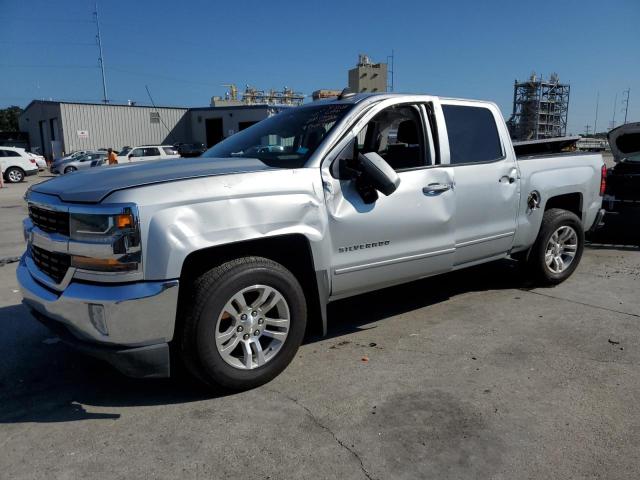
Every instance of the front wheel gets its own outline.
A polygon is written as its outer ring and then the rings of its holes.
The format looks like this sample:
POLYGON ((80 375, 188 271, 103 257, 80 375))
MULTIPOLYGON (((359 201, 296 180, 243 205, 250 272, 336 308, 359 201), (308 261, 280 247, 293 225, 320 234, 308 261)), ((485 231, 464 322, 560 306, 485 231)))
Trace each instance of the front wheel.
POLYGON ((23 181, 25 177, 25 174, 23 170, 17 167, 11 167, 6 170, 5 175, 7 182, 12 183, 19 183, 23 181))
POLYGON ((67 174, 75 172, 77 169, 77 168, 73 166, 69 166, 64 169, 64 174, 67 174))
POLYGON ((584 232, 581 220, 574 213, 561 209, 550 209, 544 213, 540 231, 528 258, 528 266, 537 279, 548 286, 558 284, 570 277, 577 267, 581 259, 584 247, 584 232))
POLYGON ((256 387, 271 380, 285 369, 294 357, 302 341, 306 326, 306 301, 301 287, 294 275, 281 265, 266 258, 246 257, 227 262, 205 273, 194 282, 190 304, 186 307, 183 328, 179 335, 181 355, 187 368, 192 374, 206 383, 234 390, 243 390, 256 387))

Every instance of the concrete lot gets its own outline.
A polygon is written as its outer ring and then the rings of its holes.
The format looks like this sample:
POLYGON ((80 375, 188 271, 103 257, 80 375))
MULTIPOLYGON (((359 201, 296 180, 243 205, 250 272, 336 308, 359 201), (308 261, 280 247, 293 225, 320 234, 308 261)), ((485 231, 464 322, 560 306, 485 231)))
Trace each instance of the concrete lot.
MULTIPOLYGON (((233 395, 211 394, 179 381, 140 381, 124 378, 107 366, 70 350, 28 315, 17 291, 14 262, 0 267, 0 479, 61 478, 182 478, 189 479, 222 478, 266 479, 295 478, 385 479, 392 478, 556 479, 577 478, 628 479, 640 476, 640 296, 640 251, 634 245, 590 245, 576 274, 559 288, 532 289, 512 262, 501 262, 342 301, 331 306, 329 337, 308 339, 291 366, 272 383, 252 391, 233 395)), ((21 219, 25 214, 21 199, 27 183, 0 191, 0 258, 15 256, 22 252, 21 219)))

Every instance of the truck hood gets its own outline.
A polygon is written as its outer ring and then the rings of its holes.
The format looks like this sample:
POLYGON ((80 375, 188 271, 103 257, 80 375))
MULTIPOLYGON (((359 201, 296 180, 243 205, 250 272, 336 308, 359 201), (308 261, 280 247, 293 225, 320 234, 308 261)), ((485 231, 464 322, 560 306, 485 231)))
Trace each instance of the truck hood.
POLYGON ((57 196, 64 202, 96 203, 101 201, 113 192, 145 185, 182 180, 193 178, 259 171, 274 168, 257 159, 249 158, 235 158, 231 159, 196 157, 198 158, 152 161, 112 166, 98 167, 76 172, 59 177, 35 185, 30 189, 35 192, 57 196))
POLYGON ((623 125, 611 130, 608 134, 608 138, 612 153, 616 162, 619 162, 632 155, 636 155, 640 154, 640 122, 636 122, 623 125))

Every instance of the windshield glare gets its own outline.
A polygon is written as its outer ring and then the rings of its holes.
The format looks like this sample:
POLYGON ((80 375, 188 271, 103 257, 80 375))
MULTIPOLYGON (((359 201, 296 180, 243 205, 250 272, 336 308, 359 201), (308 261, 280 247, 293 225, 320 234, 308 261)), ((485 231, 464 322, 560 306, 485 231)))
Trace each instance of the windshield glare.
POLYGON ((290 109, 266 119, 230 137, 214 146, 205 152, 201 157, 232 158, 239 157, 260 159, 271 166, 287 168, 298 168, 303 166, 338 121, 352 108, 352 104, 327 104, 323 105, 299 107, 290 109))

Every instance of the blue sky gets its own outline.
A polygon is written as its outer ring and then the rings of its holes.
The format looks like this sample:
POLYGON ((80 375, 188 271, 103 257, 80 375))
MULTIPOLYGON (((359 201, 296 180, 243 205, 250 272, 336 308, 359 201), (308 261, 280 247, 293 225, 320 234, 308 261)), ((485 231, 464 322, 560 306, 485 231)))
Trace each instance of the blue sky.
MULTIPOLYGON (((308 95, 317 88, 341 88, 347 84, 347 70, 355 64, 359 52, 368 53, 374 61, 383 61, 395 50, 395 91, 487 99, 498 103, 506 117, 510 115, 514 78, 524 79, 534 70, 547 76, 553 72, 572 85, 568 127, 572 133, 582 133, 586 124, 594 125, 597 91, 600 95, 598 131, 608 126, 613 116, 615 97, 617 93, 616 123, 622 119, 622 91, 631 88, 629 120, 640 121, 640 0, 578 1, 561 0, 532 2, 453 0, 441 1, 344 1, 324 0, 320 2, 238 1, 99 0, 108 93, 111 101, 148 103, 145 85, 149 86, 157 105, 207 106, 211 96, 225 93, 224 83, 235 83, 242 89, 246 83, 262 89, 292 87, 308 95)), ((99 101, 102 95, 91 0, 0 0, 0 108, 14 104, 24 106, 34 98, 86 101, 99 101)))

